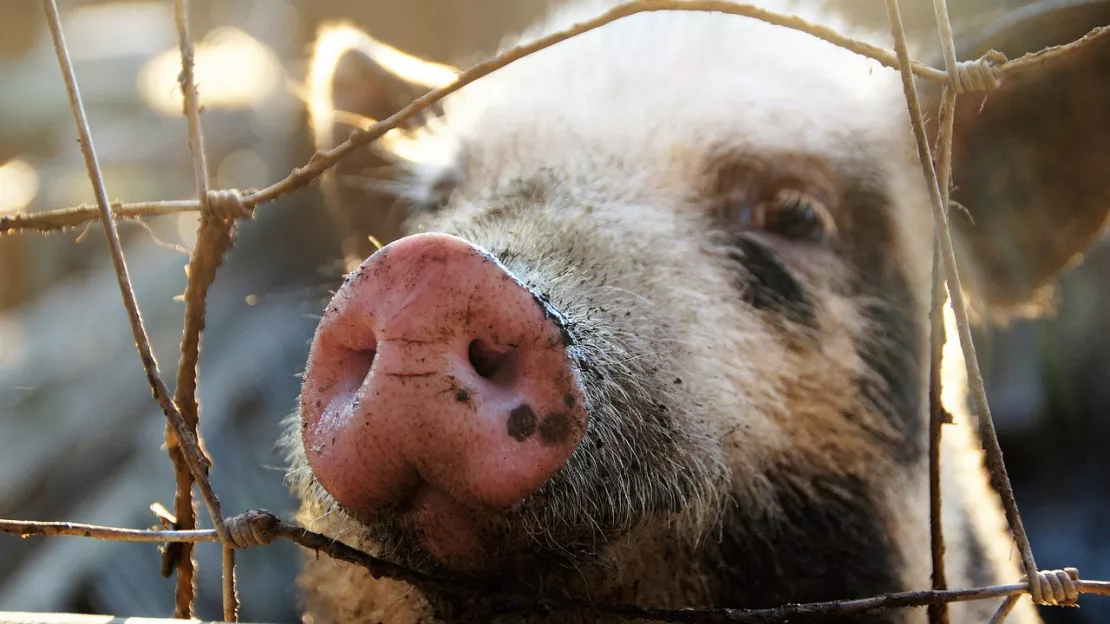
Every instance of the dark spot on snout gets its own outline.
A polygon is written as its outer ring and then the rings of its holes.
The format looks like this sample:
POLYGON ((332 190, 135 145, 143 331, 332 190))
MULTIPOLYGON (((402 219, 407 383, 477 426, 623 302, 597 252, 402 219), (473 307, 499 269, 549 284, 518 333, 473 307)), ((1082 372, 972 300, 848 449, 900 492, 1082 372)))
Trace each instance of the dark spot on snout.
POLYGON ((549 415, 540 425, 540 436, 541 440, 545 445, 550 446, 564 443, 570 435, 571 425, 569 416, 565 413, 557 412, 549 415))
POLYGON ((569 409, 573 409, 576 404, 576 399, 572 394, 568 394, 564 396, 564 405, 569 409))
POLYGON ((522 442, 532 436, 536 429, 537 417, 532 408, 526 404, 523 404, 513 409, 510 413, 507 425, 507 431, 510 436, 519 442, 522 442))
POLYGON ((804 287, 791 274, 781 261, 775 251, 768 246, 747 237, 737 237, 735 241, 736 248, 729 256, 747 270, 739 285, 745 300, 755 308, 779 313, 790 321, 806 327, 817 328, 814 303, 804 287))
POLYGON ((465 389, 459 389, 456 393, 456 399, 461 402, 465 402, 469 400, 470 396, 469 392, 465 389))

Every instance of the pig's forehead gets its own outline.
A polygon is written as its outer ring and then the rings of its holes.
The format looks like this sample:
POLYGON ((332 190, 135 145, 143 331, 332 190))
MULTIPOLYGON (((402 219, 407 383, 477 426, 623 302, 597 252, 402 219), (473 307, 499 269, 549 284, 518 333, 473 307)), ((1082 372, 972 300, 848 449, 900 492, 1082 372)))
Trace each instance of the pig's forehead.
MULTIPOLYGON (((596 175, 611 167, 621 170, 668 171, 682 176, 684 166, 699 167, 699 151, 782 152, 815 154, 841 162, 902 156, 911 153, 898 74, 871 61, 805 34, 740 16, 687 12, 661 12, 628 17, 540 52, 475 83, 446 104, 445 131, 468 164, 467 174, 479 185, 498 177, 516 177, 535 167, 553 168, 575 175, 596 175)), ((544 26, 525 35, 525 41, 599 13, 608 2, 586 2, 554 14, 544 26)), ((834 20, 789 2, 762 2, 769 8, 802 14, 805 18, 847 30, 834 20)))

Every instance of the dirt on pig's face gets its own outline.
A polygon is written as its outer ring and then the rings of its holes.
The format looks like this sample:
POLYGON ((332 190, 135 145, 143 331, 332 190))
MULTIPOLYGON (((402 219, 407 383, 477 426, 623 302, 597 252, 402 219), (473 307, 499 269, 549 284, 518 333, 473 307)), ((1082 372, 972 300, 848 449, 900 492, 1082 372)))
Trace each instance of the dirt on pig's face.
POLYGON ((375 504, 372 514, 348 508, 316 476, 301 434, 310 427, 299 419, 289 438, 292 483, 306 505, 301 518, 310 527, 389 559, 430 572, 468 575, 512 591, 681 605, 773 606, 784 602, 859 597, 902 588, 904 526, 890 499, 923 486, 906 475, 923 460, 927 358, 926 328, 931 229, 893 72, 804 35, 751 20, 664 14, 628 18, 525 59, 463 90, 444 105, 444 116, 411 140, 438 156, 413 168, 408 194, 418 204, 408 231, 449 233, 488 253, 541 303, 558 312, 566 356, 585 412, 580 438, 550 477, 511 505, 490 505, 449 492, 451 510, 441 517, 407 495, 375 504))

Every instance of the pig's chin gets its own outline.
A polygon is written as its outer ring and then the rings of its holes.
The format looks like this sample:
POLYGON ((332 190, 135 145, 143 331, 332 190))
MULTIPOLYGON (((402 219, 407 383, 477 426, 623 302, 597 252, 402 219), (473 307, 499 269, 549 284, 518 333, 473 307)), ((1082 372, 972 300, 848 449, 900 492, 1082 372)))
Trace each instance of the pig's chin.
POLYGON ((514 531, 513 512, 475 507, 462 503, 440 490, 424 484, 402 504, 394 507, 380 520, 362 519, 366 534, 385 558, 410 568, 427 573, 484 578, 496 578, 505 575, 507 563, 520 563, 527 539, 522 531, 514 531))
POLYGON ((530 587, 541 577, 558 569, 575 568, 593 558, 583 550, 573 553, 566 546, 577 541, 574 529, 565 526, 555 535, 549 528, 558 521, 549 517, 539 519, 528 508, 537 504, 526 499, 519 508, 512 510, 477 507, 458 501, 441 490, 424 484, 401 504, 395 506, 375 521, 368 518, 361 520, 365 536, 381 556, 400 565, 425 573, 490 582, 503 589, 530 587), (524 515, 531 517, 532 521, 526 523, 524 515))
POLYGON ((413 498, 402 518, 401 523, 423 550, 444 568, 459 573, 483 573, 491 560, 496 558, 494 551, 496 542, 491 534, 497 532, 492 530, 490 514, 464 505, 440 490, 430 487, 423 487, 413 498))

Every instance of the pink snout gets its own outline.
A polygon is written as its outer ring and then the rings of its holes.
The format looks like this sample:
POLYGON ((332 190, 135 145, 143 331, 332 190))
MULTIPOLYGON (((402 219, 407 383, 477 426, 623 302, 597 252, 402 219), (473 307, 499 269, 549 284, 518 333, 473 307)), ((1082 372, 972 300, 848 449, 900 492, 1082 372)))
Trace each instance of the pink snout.
POLYGON ((430 233, 406 237, 379 250, 352 273, 330 303, 312 344, 302 389, 302 435, 308 461, 321 485, 348 511, 370 522, 386 507, 403 509, 422 500, 449 500, 467 507, 510 508, 543 485, 564 464, 579 442, 587 426, 584 398, 568 357, 561 329, 534 295, 488 253, 458 237, 430 233))

